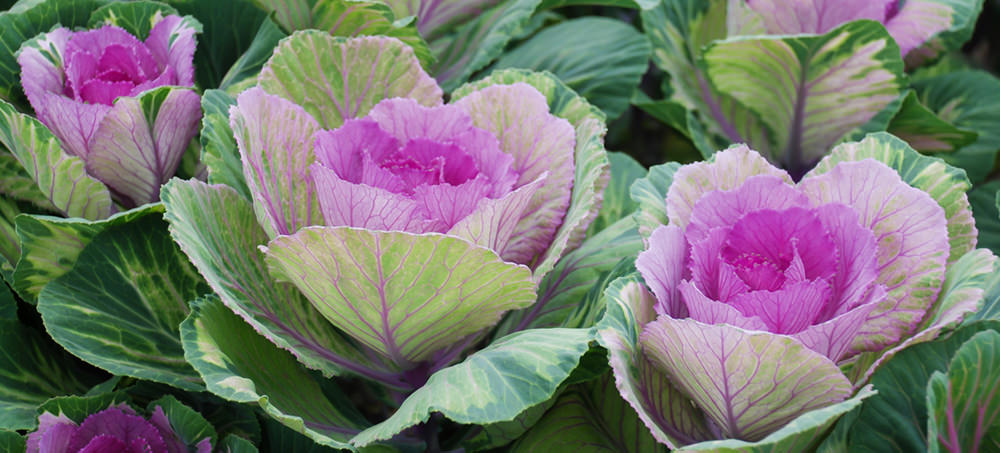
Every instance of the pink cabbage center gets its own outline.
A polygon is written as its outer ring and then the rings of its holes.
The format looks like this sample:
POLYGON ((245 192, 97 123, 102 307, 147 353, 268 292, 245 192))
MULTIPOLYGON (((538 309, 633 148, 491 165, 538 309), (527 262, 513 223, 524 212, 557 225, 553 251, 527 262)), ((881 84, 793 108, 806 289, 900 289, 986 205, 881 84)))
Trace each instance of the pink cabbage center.
POLYGON ((111 105, 118 96, 134 96, 143 91, 160 86, 178 84, 177 72, 163 62, 158 62, 145 44, 121 28, 109 25, 98 29, 74 33, 67 43, 65 50, 65 68, 66 78, 64 86, 64 94, 79 101, 97 104, 111 105))

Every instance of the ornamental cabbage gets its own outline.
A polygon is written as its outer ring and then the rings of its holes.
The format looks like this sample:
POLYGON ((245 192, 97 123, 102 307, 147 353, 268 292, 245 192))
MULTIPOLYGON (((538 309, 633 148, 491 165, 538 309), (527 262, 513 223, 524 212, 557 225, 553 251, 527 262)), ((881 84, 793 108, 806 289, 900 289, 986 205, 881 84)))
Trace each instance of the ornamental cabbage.
POLYGON ((39 120, 57 139, 61 150, 48 150, 49 155, 40 155, 39 147, 18 136, 37 124, 10 111, 3 111, 9 135, 4 142, 30 172, 34 172, 40 187, 55 207, 67 215, 101 219, 115 211, 107 191, 122 207, 129 208, 158 200, 160 185, 173 175, 197 128, 201 116, 200 97, 193 89, 194 79, 193 55, 195 48, 195 36, 201 25, 186 17, 168 15, 154 18, 155 22, 144 42, 115 25, 105 25, 98 29, 75 32, 65 28, 57 28, 24 44, 18 55, 22 86, 39 120), (45 188, 46 171, 68 171, 68 175, 53 175, 54 180, 83 181, 81 187, 45 188), (33 160, 54 160, 61 160, 53 169, 24 164, 33 160), (85 165, 85 174, 73 167, 78 157, 85 165))
POLYGON ((211 438, 207 436, 193 443, 190 448, 178 434, 160 405, 156 405, 148 419, 139 415, 124 402, 89 415, 79 425, 64 414, 54 415, 46 411, 39 416, 39 428, 27 436, 27 453, 62 453, 95 452, 150 453, 179 453, 193 451, 200 453, 210 453, 212 449, 211 438))
MULTIPOLYGON (((479 345, 503 357, 544 338, 553 342, 531 350, 542 362, 562 365, 529 370, 509 379, 531 384, 522 401, 512 402, 490 392, 476 392, 476 397, 490 401, 487 413, 471 409, 473 398, 451 401, 472 415, 505 420, 550 397, 587 348, 589 333, 584 329, 565 329, 549 335, 519 335, 511 341, 494 341, 492 329, 508 312, 535 304, 538 284, 564 254, 577 246, 598 210, 608 171, 603 144, 603 115, 550 75, 506 70, 454 91, 445 105, 441 87, 422 70, 412 49, 394 37, 337 38, 318 31, 298 31, 282 41, 260 73, 256 86, 239 94, 229 112, 249 201, 229 186, 174 180, 164 186, 163 197, 172 236, 222 301, 204 300, 181 327, 187 355, 212 392, 242 401, 271 401, 263 406, 275 418, 303 432, 326 445, 344 447, 349 440, 359 446, 391 438, 402 443, 426 440, 404 428, 419 425, 436 437, 437 424, 425 427, 413 412, 447 412, 442 405, 427 406, 425 384, 459 385, 440 376, 479 345), (288 395, 263 375, 278 372, 296 375, 298 364, 330 375, 357 375, 395 395, 381 413, 387 418, 405 407, 409 412, 370 428, 345 405, 330 403, 323 394, 288 395), (294 357, 274 366, 244 361, 241 350, 227 349, 229 339, 239 328, 258 332, 270 347, 290 351, 294 357), (256 382, 260 399, 232 386, 245 378, 256 382), (228 309, 240 317, 234 323, 219 312, 228 309), (218 363, 240 363, 219 371, 218 363)), ((502 382, 514 363, 498 368, 488 358, 470 365, 502 382)), ((466 385, 479 386, 482 382, 464 375, 466 385)), ((527 315, 516 331, 532 326, 527 315)), ((302 392, 316 392, 315 384, 302 386, 302 392)))
POLYGON ((774 433, 810 411, 825 410, 823 422, 857 404, 851 396, 866 397, 870 393, 860 389, 878 364, 903 347, 932 338, 945 327, 953 327, 982 300, 982 284, 971 284, 968 294, 951 294, 953 289, 969 267, 991 270, 995 259, 987 250, 974 250, 977 236, 963 187, 964 174, 916 153, 894 137, 882 133, 838 148, 798 183, 743 144, 717 153, 712 161, 690 164, 677 169, 661 207, 653 207, 668 224, 655 227, 640 219, 640 231, 647 233, 646 250, 640 253, 634 265, 653 295, 636 286, 610 292, 609 312, 622 325, 601 331, 602 341, 608 346, 618 389, 659 441, 673 447, 716 439, 738 439, 749 442, 780 439, 795 431, 805 438, 821 432, 821 422, 803 435, 803 423, 780 434, 774 433))

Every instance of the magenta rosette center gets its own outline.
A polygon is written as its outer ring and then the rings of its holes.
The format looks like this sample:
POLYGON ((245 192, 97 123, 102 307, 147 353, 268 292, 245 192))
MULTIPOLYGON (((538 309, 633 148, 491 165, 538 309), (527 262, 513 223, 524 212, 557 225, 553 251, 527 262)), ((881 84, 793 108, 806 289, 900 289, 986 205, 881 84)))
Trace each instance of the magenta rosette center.
POLYGON ((47 412, 39 417, 39 429, 27 436, 27 453, 101 453, 108 452, 131 453, 178 453, 192 451, 199 453, 212 452, 211 438, 207 437, 201 440, 190 449, 174 430, 162 407, 157 405, 148 419, 142 417, 125 404, 119 404, 87 416, 79 425, 64 415, 55 416, 47 412))

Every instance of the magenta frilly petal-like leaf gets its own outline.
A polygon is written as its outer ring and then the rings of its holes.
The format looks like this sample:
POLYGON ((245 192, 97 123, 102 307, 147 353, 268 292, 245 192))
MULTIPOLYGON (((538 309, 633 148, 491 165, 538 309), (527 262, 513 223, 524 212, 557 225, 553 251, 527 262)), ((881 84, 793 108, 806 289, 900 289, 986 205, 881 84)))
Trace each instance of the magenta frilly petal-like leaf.
POLYGON ((657 313, 679 318, 687 316, 687 310, 681 298, 678 286, 682 280, 686 278, 689 272, 685 266, 688 254, 688 250, 683 230, 673 225, 665 225, 654 230, 649 240, 650 246, 638 255, 636 262, 636 267, 656 296, 657 302, 654 308, 657 313))
POLYGON ((406 196, 391 192, 383 188, 349 182, 340 178, 334 170, 319 164, 313 164, 310 168, 312 180, 314 182, 325 224, 329 226, 352 226, 358 228, 387 231, 395 230, 419 233, 436 231, 437 224, 426 217, 417 202, 406 196))
POLYGON ((803 413, 843 401, 852 393, 852 385, 832 361, 786 336, 762 332, 751 332, 725 325, 707 325, 691 319, 676 319, 663 316, 646 325, 639 339, 645 355, 697 404, 727 437, 753 441, 760 439, 803 413))
POLYGON ((146 45, 152 54, 160 63, 172 68, 176 75, 176 84, 183 86, 192 86, 194 82, 194 72, 193 59, 196 46, 196 34, 201 32, 201 26, 188 18, 175 15, 168 15, 154 25, 145 41, 146 45))
POLYGON ((569 206, 573 187, 575 168, 574 161, 575 131, 569 121, 551 115, 546 97, 525 82, 510 85, 493 85, 470 93, 455 103, 471 116, 474 125, 492 133, 499 139, 501 151, 514 157, 512 167, 520 176, 514 186, 519 187, 537 179, 544 173, 549 173, 536 192, 527 210, 523 213, 510 242, 502 255, 505 260, 527 264, 534 263, 548 248, 561 224, 569 206))
POLYGON ((481 199, 474 211, 456 223, 447 233, 463 238, 473 243, 496 251, 502 256, 507 249, 523 212, 528 208, 533 196, 544 182, 544 175, 538 179, 517 189, 498 199, 481 199))
POLYGON ((772 209, 779 210, 795 206, 808 206, 808 199, 785 179, 774 175, 758 175, 749 177, 738 189, 713 191, 706 194, 696 201, 690 221, 685 232, 688 241, 695 242, 705 237, 712 228, 732 225, 744 215, 752 211, 763 209, 772 209))

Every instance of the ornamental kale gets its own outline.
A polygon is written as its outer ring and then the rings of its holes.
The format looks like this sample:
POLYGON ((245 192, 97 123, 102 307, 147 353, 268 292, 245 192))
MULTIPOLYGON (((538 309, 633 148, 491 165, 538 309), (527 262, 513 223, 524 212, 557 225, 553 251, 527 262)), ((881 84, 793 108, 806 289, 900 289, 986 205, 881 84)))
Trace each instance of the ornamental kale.
POLYGON ((609 293, 609 314, 601 331, 621 395, 632 405, 657 440, 673 447, 716 439, 738 439, 751 442, 791 442, 788 436, 812 436, 870 393, 860 388, 887 357, 907 346, 934 338, 941 330, 955 326, 982 301, 983 282, 968 283, 968 293, 950 293, 960 280, 991 271, 996 259, 987 250, 975 250, 976 234, 964 190, 964 174, 916 153, 896 138, 883 134, 838 147, 799 183, 742 144, 716 154, 713 160, 677 168, 661 206, 646 206, 639 218, 648 243, 634 264, 653 295, 625 280, 609 293), (649 234, 652 217, 668 221, 649 234), (796 419, 795 429, 775 433, 796 419), (819 409, 823 414, 800 418, 819 409))
POLYGON ((212 440, 207 434, 188 446, 177 433, 161 406, 156 405, 148 419, 139 415, 124 402, 89 415, 79 425, 64 414, 56 415, 46 412, 40 415, 38 429, 27 436, 27 453, 66 453, 111 452, 134 453, 179 453, 193 451, 200 453, 210 453, 212 449, 212 440))

